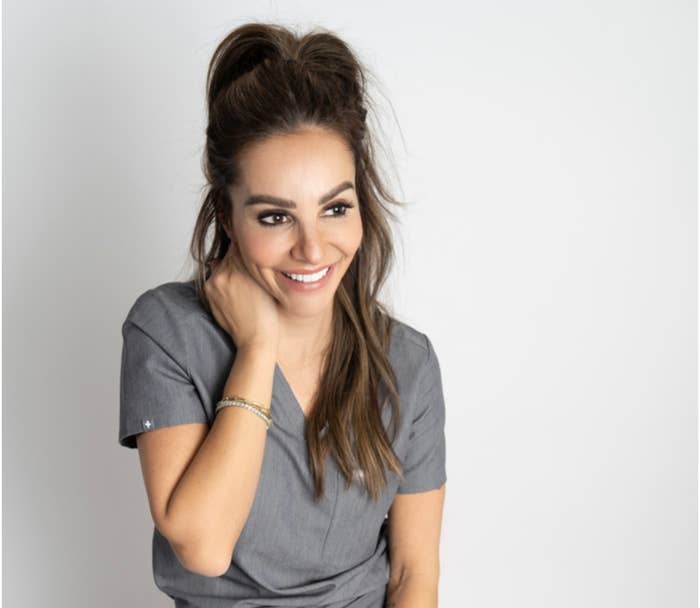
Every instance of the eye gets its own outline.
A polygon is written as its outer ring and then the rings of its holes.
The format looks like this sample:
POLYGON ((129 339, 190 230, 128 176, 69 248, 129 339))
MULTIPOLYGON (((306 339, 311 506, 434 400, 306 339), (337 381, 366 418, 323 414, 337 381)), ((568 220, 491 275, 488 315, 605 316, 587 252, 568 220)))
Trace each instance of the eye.
POLYGON ((258 220, 261 225, 268 226, 274 226, 278 225, 282 223, 286 223, 288 222, 267 221, 263 221, 269 218, 287 217, 287 213, 276 211, 274 212, 268 212, 258 215, 258 220))
MULTIPOLYGON (((282 211, 270 211, 259 214, 257 218, 259 223, 264 226, 271 227, 288 223, 288 214, 282 211), (277 221, 277 218, 287 218, 285 221, 277 221), (272 217, 271 221, 267 220, 272 217)), ((329 217, 344 217, 349 209, 354 207, 354 205, 345 201, 338 201, 326 207, 325 211, 333 210, 338 212, 332 213, 329 217)))
POLYGON ((335 213, 330 217, 341 217, 346 215, 348 209, 349 209, 355 206, 350 203, 343 201, 338 202, 334 203, 327 207, 326 210, 336 209, 340 209, 343 211, 339 213, 335 213))

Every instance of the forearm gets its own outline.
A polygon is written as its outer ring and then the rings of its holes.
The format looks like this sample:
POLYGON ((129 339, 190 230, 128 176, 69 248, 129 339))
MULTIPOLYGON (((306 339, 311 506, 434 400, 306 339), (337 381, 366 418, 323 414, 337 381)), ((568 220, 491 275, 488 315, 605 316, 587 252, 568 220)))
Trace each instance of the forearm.
MULTIPOLYGON (((165 517, 167 536, 176 551, 179 546, 182 555, 209 556, 210 563, 224 564, 229 560, 241 531, 248 517, 255 495, 262 466, 267 429, 264 421, 254 413, 244 408, 232 406, 222 408, 218 413, 204 441, 171 495, 165 517)), ((269 407, 271 400, 276 353, 268 349, 239 349, 224 389, 224 396, 237 395, 269 407)))
POLYGON ((438 604, 438 580, 434 577, 423 576, 418 574, 403 573, 398 579, 392 579, 387 586, 387 592, 385 604, 385 608, 437 608, 438 604))

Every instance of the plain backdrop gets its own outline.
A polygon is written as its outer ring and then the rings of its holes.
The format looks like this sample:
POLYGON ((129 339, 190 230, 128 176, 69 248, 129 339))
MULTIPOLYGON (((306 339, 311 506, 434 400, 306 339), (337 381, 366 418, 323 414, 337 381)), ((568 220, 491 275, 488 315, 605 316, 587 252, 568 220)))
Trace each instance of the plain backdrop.
POLYGON ((691 1, 556 0, 405 3, 393 2, 9 1, 3 5, 3 360, 3 600, 7 607, 171 607, 152 580, 150 515, 137 453, 117 445, 121 322, 138 294, 163 282, 187 278, 187 249, 201 199, 206 67, 215 46, 233 27, 252 20, 270 20, 301 29, 321 25, 343 36, 378 78, 386 157, 394 194, 412 204, 401 214, 397 262, 387 291, 397 315, 431 337, 441 362, 447 411, 447 490, 441 550, 440 607, 690 608, 697 605, 697 6, 691 1))

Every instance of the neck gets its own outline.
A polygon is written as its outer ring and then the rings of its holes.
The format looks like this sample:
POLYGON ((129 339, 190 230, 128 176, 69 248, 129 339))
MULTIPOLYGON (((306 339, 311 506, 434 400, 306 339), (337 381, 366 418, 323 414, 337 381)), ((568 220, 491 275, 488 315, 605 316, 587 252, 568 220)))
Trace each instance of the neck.
POLYGON ((307 317, 289 316, 280 311, 280 318, 278 359, 294 367, 302 367, 306 365, 316 363, 323 356, 325 349, 329 346, 332 335, 332 308, 315 317, 307 317))

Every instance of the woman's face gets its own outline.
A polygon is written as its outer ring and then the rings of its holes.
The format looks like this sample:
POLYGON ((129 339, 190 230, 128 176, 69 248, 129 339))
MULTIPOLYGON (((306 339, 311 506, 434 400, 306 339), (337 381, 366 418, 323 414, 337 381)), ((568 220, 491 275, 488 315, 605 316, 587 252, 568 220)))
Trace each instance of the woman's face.
POLYGON ((241 178, 239 185, 231 188, 234 238, 237 242, 247 270, 287 311, 295 315, 309 317, 317 315, 332 305, 333 297, 361 242, 363 232, 355 183, 354 156, 338 135, 318 127, 310 127, 294 134, 274 136, 248 149, 240 160, 241 178), (302 283, 285 277, 282 273, 314 273, 330 266, 331 270, 325 278, 309 283, 302 283))

